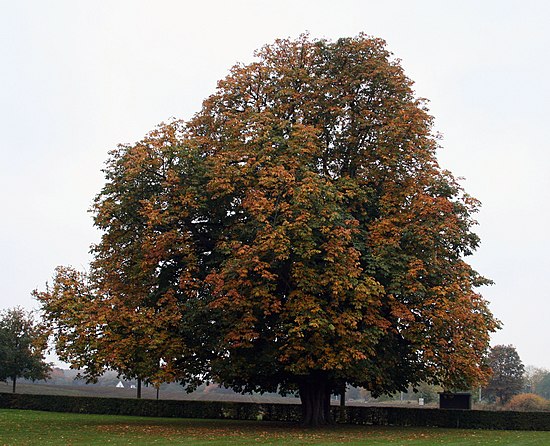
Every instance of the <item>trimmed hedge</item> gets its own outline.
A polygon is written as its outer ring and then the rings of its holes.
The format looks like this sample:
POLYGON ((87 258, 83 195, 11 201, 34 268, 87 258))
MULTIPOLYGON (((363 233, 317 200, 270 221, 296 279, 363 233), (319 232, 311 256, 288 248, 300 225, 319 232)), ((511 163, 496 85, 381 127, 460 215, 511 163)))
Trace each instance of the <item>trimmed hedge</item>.
MULTIPOLYGON (((301 417, 301 408, 299 404, 270 404, 223 402, 162 400, 63 396, 0 393, 0 408, 39 410, 78 413, 190 418, 285 421, 298 422, 301 417)), ((406 408, 374 406, 369 407, 347 406, 345 410, 345 423, 359 425, 381 425, 414 426, 479 429, 518 430, 550 430, 550 414, 541 412, 486 411, 472 410, 454 410, 419 408, 406 408)), ((339 406, 332 406, 334 420, 339 420, 339 406)))
POLYGON ((36 410, 77 413, 123 415, 159 417, 195 418, 218 419, 253 420, 299 421, 301 416, 301 406, 297 404, 265 404, 234 402, 193 401, 138 399, 94 397, 48 395, 0 393, 0 408, 6 408, 36 410))
POLYGON ((545 431, 550 430, 550 414, 542 412, 487 411, 481 410, 459 410, 420 408, 376 407, 361 407, 347 406, 346 411, 346 423, 351 424, 362 424, 408 426, 417 426, 474 429, 515 430, 536 430, 545 431))

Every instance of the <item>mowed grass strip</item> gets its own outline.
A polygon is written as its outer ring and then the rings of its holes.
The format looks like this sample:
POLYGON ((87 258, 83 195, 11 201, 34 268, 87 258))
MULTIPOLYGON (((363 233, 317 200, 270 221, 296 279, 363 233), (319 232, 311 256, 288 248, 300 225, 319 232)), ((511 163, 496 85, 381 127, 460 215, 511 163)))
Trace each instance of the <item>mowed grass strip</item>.
POLYGON ((455 429, 380 427, 372 426, 337 426, 316 430, 302 428, 294 424, 265 422, 250 422, 222 420, 175 419, 75 414, 13 410, 0 410, 0 445, 6 446, 41 445, 184 445, 355 445, 496 445, 550 445, 550 432, 459 430, 455 429))

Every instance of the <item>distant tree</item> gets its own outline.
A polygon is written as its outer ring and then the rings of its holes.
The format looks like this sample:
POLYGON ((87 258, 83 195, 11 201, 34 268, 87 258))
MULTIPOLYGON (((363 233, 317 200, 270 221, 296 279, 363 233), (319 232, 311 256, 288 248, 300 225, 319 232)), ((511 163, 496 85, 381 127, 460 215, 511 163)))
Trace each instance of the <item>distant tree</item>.
POLYGON ((12 382, 12 390, 15 394, 17 378, 24 378, 33 380, 46 379, 51 369, 51 365, 45 362, 44 352, 47 347, 47 332, 43 326, 35 322, 32 313, 25 312, 21 307, 5 310, 0 315, 0 380, 7 381, 9 378, 12 382))
POLYGON ((361 388, 353 386, 348 386, 346 389, 345 395, 346 399, 351 400, 358 400, 362 399, 360 394, 361 388))
POLYGON ((544 368, 535 367, 535 366, 530 365, 525 367, 524 377, 525 393, 538 393, 537 389, 542 381, 546 375, 550 374, 550 371, 544 368))
POLYGON ((485 390, 486 397, 505 405, 514 395, 521 393, 524 385, 524 366, 515 348, 511 345, 497 345, 491 348, 488 358, 488 364, 491 368, 493 373, 485 390))
POLYGON ((420 385, 416 387, 416 393, 414 388, 409 391, 409 394, 412 394, 412 399, 423 398, 425 403, 431 403, 437 400, 439 396, 439 392, 441 392, 445 389, 439 386, 436 386, 425 383, 421 383, 420 385))
POLYGON ((535 393, 547 399, 550 399, 550 372, 547 372, 535 386, 534 389, 534 393, 535 393))
POLYGON ((258 52, 255 63, 235 66, 191 121, 163 125, 137 143, 113 150, 105 168, 106 184, 94 203, 95 225, 104 233, 93 251, 90 294, 66 293, 62 281, 77 273, 59 269, 50 292, 38 295, 55 327, 58 345, 77 350, 72 360, 83 365, 108 364, 137 373, 144 364, 146 377, 162 358, 163 375, 187 383, 199 379, 212 380, 240 392, 298 392, 302 401, 304 424, 317 425, 330 422, 330 396, 346 385, 364 387, 376 395, 401 391, 423 382, 461 389, 480 384, 488 375, 482 364, 491 333, 498 325, 476 287, 489 283, 464 260, 480 243, 473 229, 479 202, 465 193, 451 173, 440 168, 436 159, 438 141, 424 102, 415 96, 411 83, 382 40, 361 35, 332 42, 302 36, 295 40, 280 40, 258 52))

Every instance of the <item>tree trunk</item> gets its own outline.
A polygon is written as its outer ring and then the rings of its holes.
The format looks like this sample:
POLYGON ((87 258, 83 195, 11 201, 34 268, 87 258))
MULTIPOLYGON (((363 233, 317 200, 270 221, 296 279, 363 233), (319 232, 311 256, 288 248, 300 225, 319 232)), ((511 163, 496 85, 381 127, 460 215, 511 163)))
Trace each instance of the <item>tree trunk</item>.
POLYGON ((137 380, 137 399, 141 399, 142 393, 142 381, 139 377, 137 380))
POLYGON ((15 393, 16 391, 16 378, 18 377, 14 376, 12 378, 12 393, 15 393))
POLYGON ((330 411, 330 402, 331 388, 326 381, 320 378, 316 379, 312 378, 303 382, 299 386, 299 391, 302 404, 302 423, 306 426, 315 427, 334 423, 330 411))

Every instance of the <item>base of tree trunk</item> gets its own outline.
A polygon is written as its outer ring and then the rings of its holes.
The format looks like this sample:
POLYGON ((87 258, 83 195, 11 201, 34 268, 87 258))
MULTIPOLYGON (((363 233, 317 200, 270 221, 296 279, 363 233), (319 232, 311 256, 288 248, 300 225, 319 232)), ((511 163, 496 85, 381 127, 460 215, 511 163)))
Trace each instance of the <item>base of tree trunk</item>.
POLYGON ((312 379, 299 384, 299 391, 300 397, 302 404, 302 424, 305 426, 314 427, 326 425, 334 423, 330 410, 330 402, 331 388, 326 381, 319 379, 312 379))

